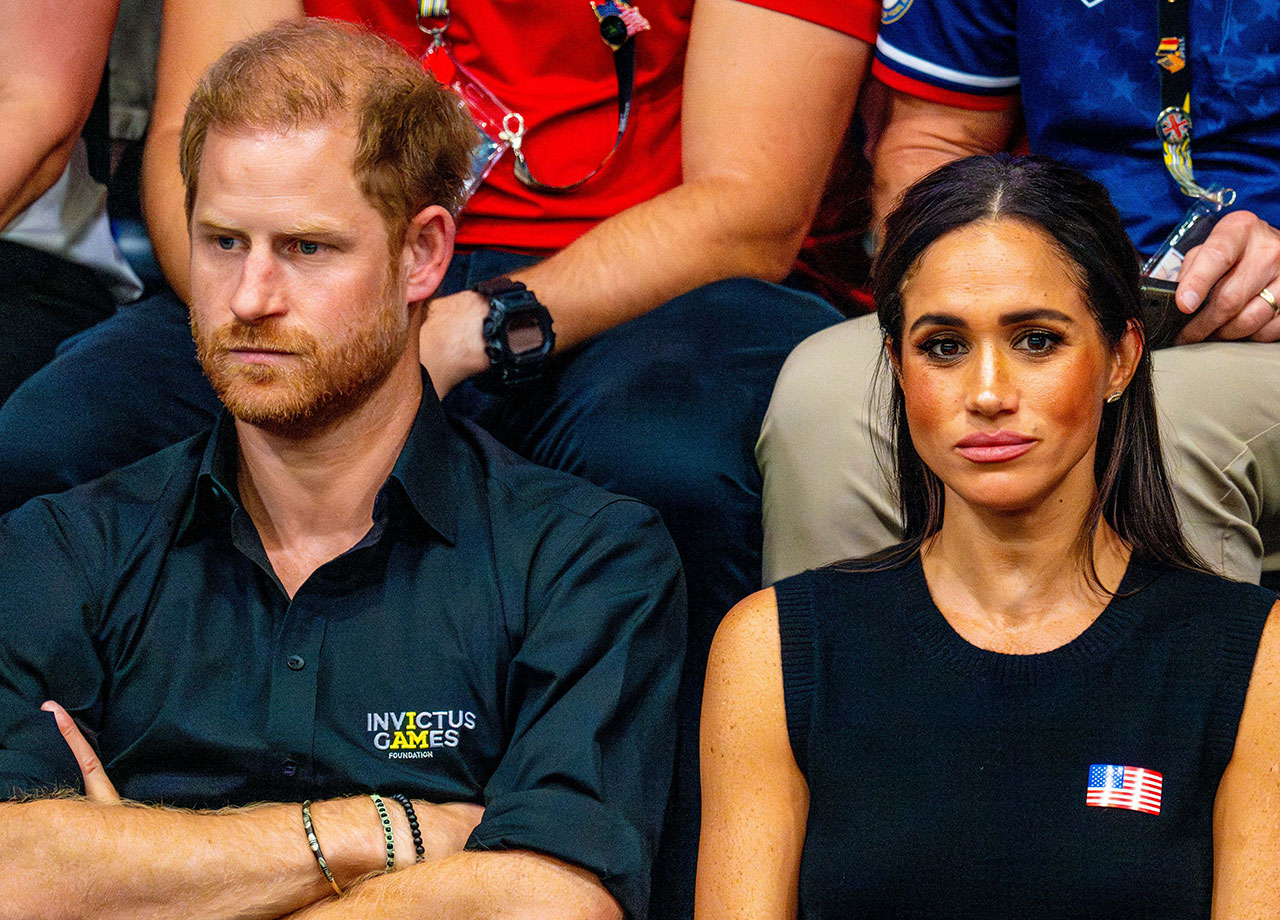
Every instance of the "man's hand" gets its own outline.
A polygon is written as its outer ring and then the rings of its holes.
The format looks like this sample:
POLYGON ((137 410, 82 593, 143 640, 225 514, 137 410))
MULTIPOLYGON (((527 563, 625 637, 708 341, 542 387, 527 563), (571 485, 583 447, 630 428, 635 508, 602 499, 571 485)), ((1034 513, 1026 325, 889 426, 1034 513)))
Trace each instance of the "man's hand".
MULTIPOLYGON (((424 860, 429 861, 442 858, 463 852, 466 842, 484 815, 483 806, 463 802, 436 804, 414 799, 413 804, 419 819, 425 851, 424 860)), ((407 843, 402 851, 397 827, 397 854, 404 853, 411 856, 402 863, 401 857, 397 856, 397 869, 413 865, 413 850, 407 843)))
POLYGON ((1223 216, 1204 243, 1188 252, 1179 275, 1176 303, 1183 312, 1195 312, 1178 339, 1178 344, 1194 343, 1209 339, 1235 340, 1246 339, 1263 342, 1280 341, 1280 312, 1258 294, 1266 287, 1280 298, 1280 232, 1249 211, 1236 211, 1223 216))
POLYGON ((117 805, 121 803, 121 798, 105 771, 97 754, 85 738, 75 722, 61 705, 51 700, 42 704, 41 709, 53 714, 57 726, 74 756, 83 778, 86 798, 93 803, 104 805, 117 805))
MULTIPOLYGON (((483 816, 484 807, 464 802, 436 804, 416 799, 413 804, 419 819, 425 852, 424 859, 434 860, 462 852, 468 838, 483 816)), ((51 700, 42 704, 41 709, 53 714, 58 728, 76 760, 83 778, 86 797, 90 802, 101 805, 119 805, 122 800, 101 763, 100 759, 73 719, 60 704, 51 700)), ((397 869, 413 865, 411 839, 407 818, 398 806, 389 805, 388 810, 395 826, 397 850, 397 869)))
POLYGON ((420 335, 421 359, 429 374, 437 395, 442 399, 456 386, 467 378, 489 368, 489 359, 485 352, 482 330, 484 320, 488 312, 488 302, 482 295, 468 290, 430 301, 420 335))

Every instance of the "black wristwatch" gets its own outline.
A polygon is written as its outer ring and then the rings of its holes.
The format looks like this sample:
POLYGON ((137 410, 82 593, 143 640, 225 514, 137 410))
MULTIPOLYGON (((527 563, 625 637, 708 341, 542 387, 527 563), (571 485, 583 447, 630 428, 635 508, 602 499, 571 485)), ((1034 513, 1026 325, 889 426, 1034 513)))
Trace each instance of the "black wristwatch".
POLYGON ((490 371, 481 377, 505 385, 514 385, 537 379, 545 370, 555 342, 551 316, 545 307, 523 283, 504 277, 497 277, 475 285, 472 289, 489 300, 489 312, 482 326, 486 353, 490 360, 490 371))

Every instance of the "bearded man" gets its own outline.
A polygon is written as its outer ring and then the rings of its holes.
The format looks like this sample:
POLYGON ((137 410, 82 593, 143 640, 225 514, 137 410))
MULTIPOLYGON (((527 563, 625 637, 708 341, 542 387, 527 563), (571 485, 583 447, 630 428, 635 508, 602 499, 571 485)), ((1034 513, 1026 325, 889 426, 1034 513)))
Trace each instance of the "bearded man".
POLYGON ((201 80, 183 125, 182 164, 191 239, 191 323, 202 367, 227 409, 213 430, 85 486, 26 504, 0 521, 0 786, 15 800, 0 804, 0 915, 45 917, 497 916, 642 917, 674 756, 674 705, 684 628, 684 585, 673 546, 651 508, 518 459, 472 425, 447 418, 422 370, 418 346, 425 307, 448 265, 475 130, 449 96, 400 50, 352 26, 307 19, 237 44, 201 80))

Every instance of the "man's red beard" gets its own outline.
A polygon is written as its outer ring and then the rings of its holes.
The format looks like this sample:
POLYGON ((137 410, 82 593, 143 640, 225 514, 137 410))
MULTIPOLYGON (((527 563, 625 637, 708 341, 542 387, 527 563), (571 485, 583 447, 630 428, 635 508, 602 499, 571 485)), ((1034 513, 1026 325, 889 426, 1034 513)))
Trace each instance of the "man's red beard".
POLYGON ((237 419, 279 434, 297 434, 320 429, 363 403, 386 379, 404 351, 407 330, 391 306, 379 305, 376 319, 339 343, 323 342, 276 319, 249 325, 236 320, 210 331, 191 321, 199 362, 220 400, 237 419), (247 364, 236 359, 230 351, 243 348, 290 352, 285 363, 247 364))

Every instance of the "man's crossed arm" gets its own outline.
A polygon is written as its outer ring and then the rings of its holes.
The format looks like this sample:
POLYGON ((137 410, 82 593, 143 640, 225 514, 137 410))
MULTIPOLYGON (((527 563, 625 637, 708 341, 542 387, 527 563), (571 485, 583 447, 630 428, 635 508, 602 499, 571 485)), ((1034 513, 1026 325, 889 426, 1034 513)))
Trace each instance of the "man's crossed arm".
POLYGON ((379 875, 385 864, 384 834, 372 803, 364 796, 315 802, 311 807, 316 833, 343 897, 335 898, 310 849, 297 804, 266 804, 214 812, 198 812, 134 805, 121 800, 95 753, 66 712, 57 703, 45 703, 80 767, 86 790, 85 798, 50 798, 0 805, 0 857, 7 869, 0 878, 0 917, 62 918, 227 917, 272 918, 288 916, 383 918, 420 915, 442 918, 555 917, 618 918, 622 911, 592 873, 544 855, 525 851, 465 852, 462 847, 483 813, 479 805, 415 803, 426 851, 424 862, 415 865, 408 821, 398 806, 389 807, 395 834, 397 872, 379 875))

